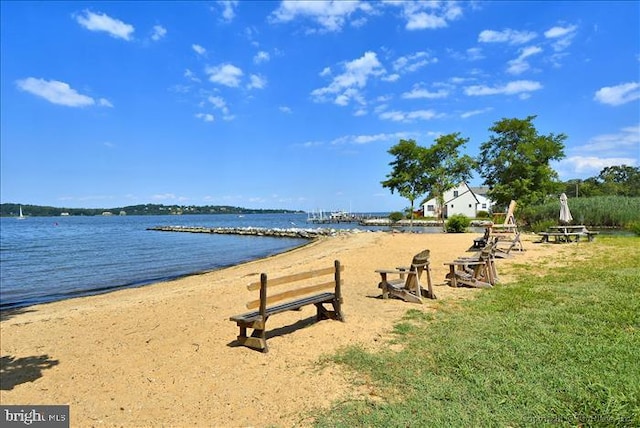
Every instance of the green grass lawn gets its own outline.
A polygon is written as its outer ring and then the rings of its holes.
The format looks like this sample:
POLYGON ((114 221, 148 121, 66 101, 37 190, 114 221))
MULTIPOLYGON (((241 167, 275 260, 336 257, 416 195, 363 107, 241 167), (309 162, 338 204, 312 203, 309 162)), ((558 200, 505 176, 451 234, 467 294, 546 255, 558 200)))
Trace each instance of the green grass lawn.
POLYGON ((586 260, 564 268, 546 268, 545 276, 528 275, 526 267, 517 267, 519 280, 478 294, 477 298, 461 303, 440 303, 435 316, 411 308, 394 329, 394 341, 401 346, 402 351, 392 351, 390 347, 378 353, 370 353, 356 346, 344 349, 330 359, 353 371, 360 383, 375 391, 375 395, 336 404, 332 409, 317 416, 316 425, 322 427, 463 427, 618 426, 623 427, 640 426, 640 237, 598 237, 596 242, 582 245, 596 251, 586 260))

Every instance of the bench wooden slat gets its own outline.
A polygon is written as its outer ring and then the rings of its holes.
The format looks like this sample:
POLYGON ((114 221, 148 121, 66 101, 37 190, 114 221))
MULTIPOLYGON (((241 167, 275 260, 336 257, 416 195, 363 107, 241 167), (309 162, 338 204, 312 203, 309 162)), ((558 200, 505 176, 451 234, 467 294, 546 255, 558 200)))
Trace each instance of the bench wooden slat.
MULTIPOLYGON (((331 289, 335 288, 335 281, 331 281, 327 282, 318 284, 287 291, 281 293, 268 296, 266 302, 270 304, 287 299, 291 299, 299 296, 326 289, 331 289)), ((247 303, 247 309, 251 309, 259 307, 260 303, 260 299, 256 299, 247 303)))
MULTIPOLYGON (((291 275, 270 279, 268 281, 268 286, 270 287, 289 283, 302 280, 321 276, 334 273, 336 269, 332 268, 327 268, 306 272, 291 275)), ((258 290, 261 285, 261 281, 257 281, 249 284, 246 288, 250 291, 258 290)), ((340 271, 344 271, 344 266, 341 265, 340 271)))
MULTIPOLYGON (((333 300, 335 297, 335 293, 323 293, 321 294, 315 295, 267 308, 266 312, 266 316, 268 316, 287 311, 300 309, 302 307, 310 304, 319 303, 327 303, 333 300)), ((230 320, 238 322, 238 321, 247 323, 259 320, 261 317, 260 311, 254 311, 234 316, 231 317, 230 320)))

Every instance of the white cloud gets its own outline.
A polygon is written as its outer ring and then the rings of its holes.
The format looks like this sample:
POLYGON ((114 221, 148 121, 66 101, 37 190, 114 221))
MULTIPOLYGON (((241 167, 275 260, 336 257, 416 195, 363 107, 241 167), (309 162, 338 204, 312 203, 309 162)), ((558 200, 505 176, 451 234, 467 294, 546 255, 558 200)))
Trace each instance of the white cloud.
POLYGON ((369 78, 379 76, 385 73, 385 71, 374 52, 369 51, 359 58, 344 64, 344 71, 342 74, 335 76, 333 80, 328 86, 314 90, 311 94, 314 99, 319 102, 327 101, 328 95, 335 95, 334 101, 340 105, 346 105, 350 99, 362 100, 358 94, 358 90, 365 87, 369 78))
POLYGON ((153 28, 151 39, 155 41, 157 41, 161 39, 167 34, 167 30, 163 27, 160 25, 155 25, 153 28))
POLYGON ((437 2, 433 1, 425 2, 420 1, 412 2, 388 1, 383 4, 402 8, 402 17, 406 20, 405 29, 410 30, 436 29, 447 27, 449 22, 457 19, 462 16, 462 10, 458 3, 454 2, 437 2))
POLYGON ((640 83, 636 82, 630 82, 608 87, 604 87, 595 92, 594 100, 595 100, 601 103, 616 106, 624 104, 640 99, 640 83))
POLYGON ((576 34, 577 26, 573 25, 565 27, 555 26, 545 32, 544 35, 547 39, 555 40, 552 45, 555 51, 561 51, 569 47, 575 34, 576 34))
POLYGON ((511 95, 527 93, 542 89, 542 86, 539 82, 524 80, 510 82, 502 86, 491 87, 484 85, 475 85, 469 86, 464 89, 465 94, 471 96, 495 95, 500 94, 511 95))
POLYGON ((400 75, 396 73, 391 74, 387 75, 381 77, 381 80, 388 82, 394 82, 400 79, 400 75))
POLYGON ((429 64, 438 62, 437 58, 431 58, 429 54, 421 51, 407 56, 403 56, 398 58, 393 62, 393 66, 394 70, 401 72, 413 72, 429 64))
POLYGON ((461 118, 465 119, 474 116, 486 113, 492 110, 492 108, 487 108, 483 109, 479 109, 465 112, 460 115, 461 118))
POLYGON ((286 106, 281 106, 277 109, 283 113, 290 114, 292 113, 292 109, 290 107, 286 106))
MULTIPOLYGON (((340 32, 349 18, 358 11, 367 12, 371 11, 371 6, 365 2, 357 1, 282 1, 279 6, 269 17, 269 22, 274 23, 285 23, 300 19, 309 20, 320 26, 320 31, 327 32, 340 32)), ((361 26, 363 17, 359 16, 356 21, 356 25, 361 26)))
POLYGON ((134 27, 119 20, 112 18, 105 14, 96 13, 86 10, 82 14, 75 16, 77 22, 87 30, 107 33, 113 37, 123 39, 128 41, 132 39, 132 35, 134 31, 134 27))
POLYGON ((184 77, 194 82, 196 82, 200 83, 201 81, 191 70, 187 69, 186 69, 184 73, 184 77))
POLYGON ((243 73, 241 69, 231 64, 222 64, 217 66, 211 67, 207 67, 205 71, 209 75, 209 79, 211 82, 221 84, 230 87, 238 87, 240 84, 240 80, 243 75, 243 73))
POLYGON ((212 122, 214 121, 214 117, 212 114, 204 113, 197 113, 195 116, 195 117, 204 121, 205 122, 212 122))
POLYGON ((216 2, 223 8, 222 12, 222 16, 225 21, 229 22, 233 20, 235 16, 235 12, 234 8, 236 8, 238 4, 238 0, 224 0, 216 2))
POLYGON ((469 61, 473 61, 480 60, 485 58, 482 52, 481 48, 474 47, 476 48, 471 48, 467 49, 466 54, 466 59, 469 61))
POLYGON ((217 108, 222 110, 224 114, 228 113, 228 109, 225 101, 222 97, 216 96, 209 96, 207 100, 214 106, 217 108))
POLYGON ((228 121, 234 120, 235 116, 231 114, 228 106, 226 102, 222 97, 218 96, 208 96, 207 101, 217 109, 221 111, 223 120, 228 121))
POLYGON ((410 92, 406 92, 402 94, 402 98, 407 99, 431 99, 446 98, 449 94, 448 90, 442 89, 435 92, 431 92, 427 89, 419 87, 420 86, 415 86, 410 92))
MULTIPOLYGON (((72 107, 83 107, 95 105, 96 101, 92 98, 88 96, 80 94, 66 83, 54 80, 47 81, 47 80, 30 77, 25 79, 19 80, 16 83, 19 89, 45 99, 54 104, 62 105, 72 107)), ((112 107, 112 104, 107 100, 102 98, 97 101, 98 106, 112 107)))
POLYGON ((634 166, 640 163, 640 124, 621 128, 618 132, 593 136, 586 144, 572 147, 570 156, 558 162, 559 171, 562 177, 573 178, 577 175, 586 176, 593 176, 607 166, 624 165, 634 166))
POLYGON ((531 46, 521 49, 520 54, 517 58, 508 62, 507 72, 511 74, 520 74, 528 70, 530 66, 526 59, 531 56, 542 52, 543 51, 540 47, 534 46, 531 46))
POLYGON ((557 27, 553 27, 545 32, 544 34, 546 38, 557 38, 565 36, 570 33, 574 31, 575 31, 576 27, 575 26, 565 27, 561 27, 555 26, 557 27))
POLYGON ((407 19, 406 30, 432 29, 443 28, 447 26, 447 22, 444 17, 429 13, 423 12, 419 12, 406 17, 407 19))
POLYGON ((577 147, 573 150, 580 152, 599 152, 610 155, 614 152, 619 153, 637 153, 640 157, 640 125, 621 128, 619 132, 611 134, 606 134, 598 135, 590 139, 587 144, 577 147))
POLYGON ((510 29, 506 29, 502 31, 484 30, 479 34, 478 41, 484 43, 506 43, 514 45, 526 43, 534 39, 538 35, 534 32, 520 31, 510 29))
POLYGON ((268 52, 263 51, 259 51, 253 58, 253 62, 256 64, 267 62, 270 60, 270 56, 268 52))
POLYGON ((203 47, 197 44, 193 44, 192 47, 193 50, 199 55, 205 55, 206 53, 206 49, 203 47))
POLYGON ((400 139, 404 139, 409 138, 409 133, 405 132, 398 132, 394 133, 383 133, 368 135, 350 135, 341 137, 336 139, 331 142, 332 145, 347 144, 351 144, 360 145, 369 144, 377 142, 387 142, 396 141, 400 139))
POLYGON ((415 111, 406 112, 400 111, 386 111, 379 114, 379 118, 385 120, 389 120, 397 122, 411 122, 417 120, 428 120, 436 118, 442 116, 431 110, 417 110, 415 111))
POLYGON ((262 89, 266 86, 267 82, 266 78, 258 75, 254 74, 250 75, 250 82, 247 86, 248 89, 262 89))
POLYGON ((638 162, 637 158, 615 157, 578 156, 570 156, 558 162, 559 169, 562 170, 561 176, 566 177, 573 177, 573 174, 577 174, 585 176, 593 176, 600 172, 603 168, 611 166, 622 165, 635 166, 638 162))

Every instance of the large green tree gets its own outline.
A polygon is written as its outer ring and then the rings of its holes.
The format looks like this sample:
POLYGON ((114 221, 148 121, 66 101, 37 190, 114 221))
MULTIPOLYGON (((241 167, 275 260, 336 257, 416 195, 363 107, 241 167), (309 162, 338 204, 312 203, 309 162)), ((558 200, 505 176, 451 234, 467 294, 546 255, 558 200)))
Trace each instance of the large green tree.
POLYGON ((391 147, 387 152, 396 158, 388 165, 392 166, 392 171, 386 176, 387 180, 381 182, 382 186, 390 189, 391 193, 397 191, 399 195, 409 200, 411 207, 411 220, 413 220, 414 204, 417 199, 426 192, 427 184, 426 178, 422 164, 425 148, 420 146, 413 140, 401 140, 397 144, 391 147))
POLYGON ((397 144, 391 147, 388 153, 396 157, 390 164, 392 171, 387 175, 387 179, 381 183, 383 187, 391 189, 392 194, 395 190, 402 196, 410 200, 411 207, 411 219, 415 210, 415 201, 421 196, 428 192, 439 201, 441 207, 444 192, 455 186, 461 181, 468 180, 475 165, 474 159, 467 155, 459 155, 460 149, 467 143, 468 139, 461 138, 459 132, 438 137, 433 145, 426 147, 419 146, 414 140, 402 140, 397 144))
POLYGON ((471 171, 476 167, 476 163, 474 159, 468 155, 460 155, 460 149, 464 147, 468 140, 464 138, 460 137, 460 133, 453 133, 438 137, 433 145, 427 148, 424 153, 423 164, 424 173, 430 196, 436 198, 438 202, 440 220, 443 220, 444 193, 448 190, 454 187, 463 181, 468 181, 471 177, 471 171))
POLYGON ((623 165, 605 167, 599 174, 598 180, 602 187, 603 193, 609 195, 613 194, 625 196, 640 196, 640 168, 623 165))
POLYGON ((547 197, 562 190, 563 186, 558 180, 557 172, 550 166, 550 161, 564 159, 564 142, 568 136, 561 134, 540 135, 533 124, 534 116, 529 116, 524 119, 503 119, 494 123, 489 130, 493 133, 488 140, 481 145, 478 160, 478 169, 484 180, 484 184, 490 188, 488 195, 497 205, 506 207, 511 200, 515 200, 520 204, 524 206, 543 202, 547 197))
POLYGON ((564 192, 568 195, 576 197, 587 197, 608 195, 629 196, 640 196, 640 168, 630 166, 622 165, 609 166, 602 169, 598 176, 588 178, 584 180, 578 179, 570 179, 564 183, 564 192))

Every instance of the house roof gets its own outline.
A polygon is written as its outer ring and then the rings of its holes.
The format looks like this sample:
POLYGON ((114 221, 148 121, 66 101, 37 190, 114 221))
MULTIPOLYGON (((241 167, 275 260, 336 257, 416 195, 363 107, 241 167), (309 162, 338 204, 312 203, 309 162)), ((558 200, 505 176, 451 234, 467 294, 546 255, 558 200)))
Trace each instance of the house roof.
MULTIPOLYGON (((490 200, 486 195, 489 189, 488 187, 474 187, 468 186, 468 184, 462 181, 458 186, 451 189, 448 191, 458 190, 460 191, 457 197, 453 197, 447 200, 445 200, 445 204, 447 204, 454 200, 459 198, 465 194, 470 193, 478 203, 480 203, 479 196, 488 201, 490 200)), ((422 205, 426 205, 428 203, 435 203, 436 201, 434 197, 430 197, 430 198, 422 203, 422 205)))
POLYGON ((479 195, 485 196, 488 192, 489 191, 489 187, 485 187, 481 186, 482 187, 470 187, 470 188, 474 194, 479 195))

